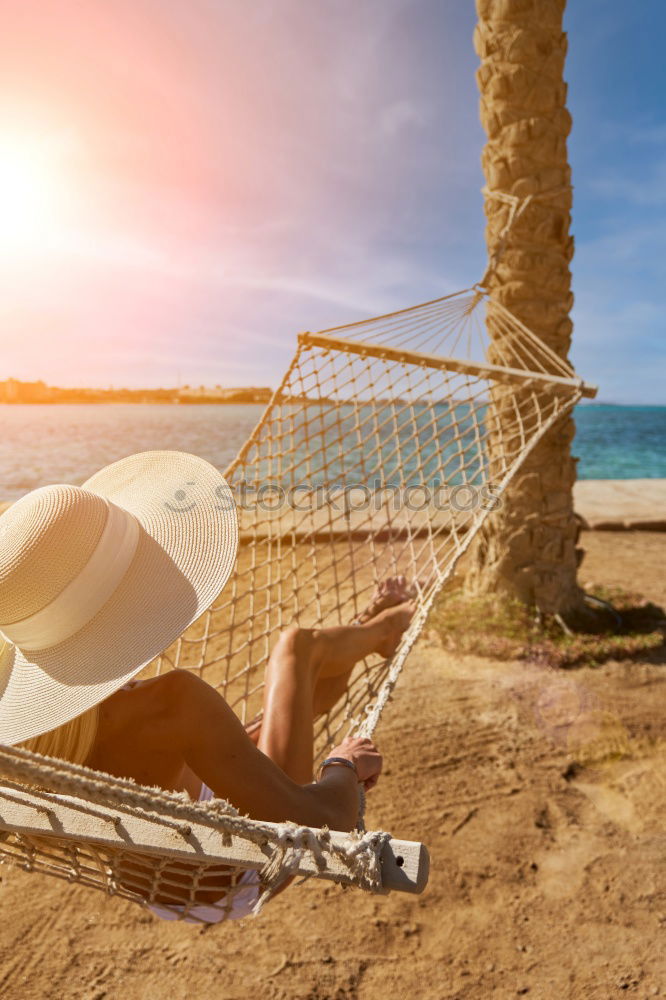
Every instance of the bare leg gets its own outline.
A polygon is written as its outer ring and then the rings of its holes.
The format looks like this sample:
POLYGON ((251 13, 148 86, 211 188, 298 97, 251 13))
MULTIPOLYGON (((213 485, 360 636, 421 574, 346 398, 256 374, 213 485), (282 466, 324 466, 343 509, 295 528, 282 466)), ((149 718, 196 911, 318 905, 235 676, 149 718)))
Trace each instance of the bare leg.
POLYGON ((313 725, 315 713, 315 694, 318 683, 346 681, 351 670, 358 661, 373 653, 389 656, 395 648, 413 613, 411 604, 403 604, 385 610, 366 624, 317 630, 293 628, 282 634, 270 658, 266 672, 263 719, 257 745, 295 781, 302 785, 312 780, 313 764, 313 725))
MULTIPOLYGON (((354 625, 366 624, 383 611, 389 608, 409 601, 415 594, 416 587, 408 585, 404 576, 386 578, 379 583, 367 606, 354 621, 354 625)), ((339 671, 337 665, 331 670, 321 670, 315 682, 312 698, 313 712, 315 718, 328 712, 343 695, 347 687, 351 671, 355 663, 347 670, 339 671)), ((245 724, 246 731, 255 745, 259 745, 263 721, 262 715, 245 724)))
MULTIPOLYGON (((408 584, 404 576, 384 578, 377 586, 368 605, 352 623, 356 625, 368 623, 386 609, 410 601, 416 595, 416 587, 408 584)), ((351 671, 335 676, 320 676, 315 689, 314 698, 314 711, 315 717, 325 714, 338 702, 347 688, 351 671)), ((390 649, 389 654, 395 651, 390 649)))

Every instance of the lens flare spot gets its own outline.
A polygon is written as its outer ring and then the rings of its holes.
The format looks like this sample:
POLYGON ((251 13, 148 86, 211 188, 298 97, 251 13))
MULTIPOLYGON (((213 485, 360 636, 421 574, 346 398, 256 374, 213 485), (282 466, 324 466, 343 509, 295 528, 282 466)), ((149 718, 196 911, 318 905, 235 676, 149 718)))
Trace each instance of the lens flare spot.
POLYGON ((59 210, 63 201, 65 184, 62 173, 60 144, 52 139, 0 134, 0 247, 4 253, 15 254, 40 248, 49 241, 58 220, 59 210))

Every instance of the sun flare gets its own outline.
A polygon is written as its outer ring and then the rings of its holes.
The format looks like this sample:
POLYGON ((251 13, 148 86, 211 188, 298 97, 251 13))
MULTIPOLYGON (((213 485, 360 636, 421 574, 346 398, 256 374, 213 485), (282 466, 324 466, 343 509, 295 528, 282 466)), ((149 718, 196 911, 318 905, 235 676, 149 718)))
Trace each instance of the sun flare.
POLYGON ((0 245, 5 254, 35 249, 48 240, 56 220, 64 191, 57 146, 53 141, 0 135, 0 245))

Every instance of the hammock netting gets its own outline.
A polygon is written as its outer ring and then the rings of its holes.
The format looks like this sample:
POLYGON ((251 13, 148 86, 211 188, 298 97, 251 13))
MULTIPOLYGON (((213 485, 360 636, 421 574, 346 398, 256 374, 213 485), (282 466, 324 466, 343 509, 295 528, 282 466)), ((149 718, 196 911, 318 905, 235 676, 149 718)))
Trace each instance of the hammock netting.
MULTIPOLYGON (((391 661, 376 656, 357 664, 347 689, 333 709, 316 721, 316 752, 320 756, 346 733, 371 736, 436 596, 524 459, 546 431, 590 391, 564 362, 478 285, 461 293, 386 316, 299 337, 297 352, 257 427, 224 474, 237 496, 241 541, 236 572, 216 603, 144 672, 146 677, 176 667, 194 671, 220 691, 244 723, 260 723, 264 669, 280 631, 293 624, 310 627, 351 623, 365 610, 378 583, 387 576, 404 575, 417 586, 416 613, 391 661)), ((152 790, 21 750, 0 750, 0 772, 6 780, 0 792, 0 856, 26 867, 74 880, 141 902, 180 903, 185 917, 202 898, 209 904, 222 871, 230 879, 217 906, 228 908, 239 889, 237 879, 250 862, 231 868, 201 851, 185 861, 169 852, 169 836, 180 836, 195 821, 219 833, 231 858, 242 840, 261 848, 265 897, 289 873, 303 870, 303 857, 312 859, 312 871, 375 889, 382 887, 380 856, 386 835, 351 835, 343 847, 305 828, 277 827, 239 817, 228 803, 191 803, 186 797, 152 790), (138 851, 124 841, 78 834, 77 810, 85 819, 84 828, 121 827, 137 814, 156 831, 154 852, 138 851), (38 821, 8 823, 5 815, 10 802, 38 821), (67 837, 46 821, 50 809, 55 817, 67 816, 67 837)))

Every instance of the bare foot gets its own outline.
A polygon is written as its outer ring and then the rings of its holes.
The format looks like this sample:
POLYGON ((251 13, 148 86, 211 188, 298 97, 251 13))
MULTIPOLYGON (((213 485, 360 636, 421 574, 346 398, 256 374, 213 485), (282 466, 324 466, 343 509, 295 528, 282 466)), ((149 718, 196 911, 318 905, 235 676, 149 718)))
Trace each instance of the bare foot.
POLYGON ((393 656, 400 642, 401 637, 408 627, 415 611, 415 606, 410 600, 385 609, 377 614, 367 623, 366 627, 377 628, 379 635, 378 642, 375 648, 377 653, 388 659, 393 656))
POLYGON ((417 589, 414 584, 408 585, 405 575, 394 577, 388 577, 381 581, 376 588, 367 607, 354 621, 353 624, 365 624, 375 617, 382 611, 412 599, 416 596, 417 589))

